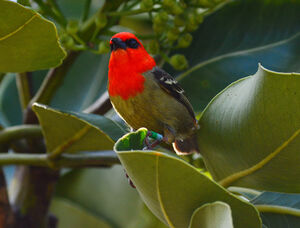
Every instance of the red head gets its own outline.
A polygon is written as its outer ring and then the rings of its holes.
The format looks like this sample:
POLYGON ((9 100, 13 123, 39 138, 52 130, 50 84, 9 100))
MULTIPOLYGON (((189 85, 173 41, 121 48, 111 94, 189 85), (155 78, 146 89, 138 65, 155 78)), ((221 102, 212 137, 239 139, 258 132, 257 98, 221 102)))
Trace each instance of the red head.
POLYGON ((113 36, 110 41, 111 51, 111 55, 109 65, 109 70, 108 74, 109 80, 109 92, 110 96, 114 96, 118 95, 125 99, 134 96, 143 91, 145 78, 143 77, 142 73, 152 69, 156 65, 154 60, 147 52, 140 41, 136 37, 134 34, 127 32, 122 32, 113 36))

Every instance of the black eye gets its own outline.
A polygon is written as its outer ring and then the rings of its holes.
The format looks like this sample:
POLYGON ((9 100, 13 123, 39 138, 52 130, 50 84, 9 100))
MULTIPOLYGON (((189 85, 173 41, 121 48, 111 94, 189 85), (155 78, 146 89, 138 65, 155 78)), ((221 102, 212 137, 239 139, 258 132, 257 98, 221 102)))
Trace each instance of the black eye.
POLYGON ((140 45, 134 38, 130 38, 132 39, 128 39, 126 42, 126 45, 130 48, 131 48, 135 49, 139 47, 140 45))

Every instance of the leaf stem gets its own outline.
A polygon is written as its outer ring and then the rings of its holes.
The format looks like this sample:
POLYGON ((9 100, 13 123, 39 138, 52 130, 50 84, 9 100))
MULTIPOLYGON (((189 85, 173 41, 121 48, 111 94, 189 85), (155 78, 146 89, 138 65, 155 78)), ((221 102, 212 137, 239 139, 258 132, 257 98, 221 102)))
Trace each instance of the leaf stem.
POLYGON ((275 205, 254 205, 258 210, 261 213, 273 213, 282 214, 286 214, 294 216, 300 217, 300 211, 299 209, 287 207, 275 205))
POLYGON ((113 151, 100 151, 98 152, 83 152, 75 154, 63 154, 56 160, 51 160, 48 154, 20 154, 12 153, 0 154, 0 166, 9 165, 25 165, 32 166, 49 167, 53 167, 53 163, 56 168, 69 167, 78 167, 95 166, 99 166, 103 165, 108 166, 116 164, 121 164, 115 152, 113 151))
POLYGON ((31 78, 31 73, 27 72, 23 73, 21 73, 17 74, 16 78, 16 82, 19 95, 20 102, 23 110, 26 109, 32 97, 31 78))
POLYGON ((51 7, 47 6, 43 1, 44 0, 34 0, 34 3, 35 1, 44 13, 46 15, 52 18, 53 19, 63 27, 66 27, 67 23, 66 19, 55 12, 52 11, 51 7))
POLYGON ((81 20, 82 22, 86 20, 89 14, 90 10, 91 0, 85 0, 85 2, 83 14, 81 20))
POLYGON ((41 128, 39 125, 19 125, 17 126, 9 127, 4 129, 0 131, 0 144, 6 144, 19 139, 24 138, 31 138, 42 137, 42 133, 41 128))

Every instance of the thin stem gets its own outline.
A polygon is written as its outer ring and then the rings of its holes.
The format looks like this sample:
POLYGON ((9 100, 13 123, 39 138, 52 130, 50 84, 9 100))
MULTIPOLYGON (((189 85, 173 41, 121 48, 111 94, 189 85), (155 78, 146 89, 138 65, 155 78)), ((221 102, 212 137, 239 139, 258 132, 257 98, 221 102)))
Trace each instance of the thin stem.
POLYGON ((20 102, 23 109, 26 109, 32 97, 31 78, 31 73, 27 72, 23 73, 21 73, 17 74, 16 79, 17 87, 19 95, 20 102))
POLYGON ((85 2, 83 14, 81 20, 82 22, 86 20, 89 14, 90 10, 91 0, 85 0, 85 2))
POLYGON ((62 17, 56 13, 52 11, 53 10, 42 1, 44 0, 34 0, 34 3, 35 1, 44 13, 47 16, 51 17, 53 19, 63 27, 66 27, 67 23, 67 21, 62 17))
POLYGON ((79 167, 94 166, 98 166, 103 165, 108 166, 116 164, 121 164, 115 152, 113 151, 100 151, 98 152, 83 152, 75 154, 63 154, 56 160, 50 159, 48 154, 18 154, 12 153, 0 154, 0 166, 11 165, 23 165, 45 167, 53 167, 57 168, 70 167, 79 167))
POLYGON ((63 23, 67 23, 67 21, 61 10, 58 5, 56 1, 57 0, 47 0, 47 1, 52 8, 54 12, 60 19, 63 23))
POLYGON ((300 217, 300 211, 299 209, 287 207, 275 205, 254 205, 258 210, 259 212, 264 213, 270 213, 285 214, 300 217))
POLYGON ((10 127, 4 129, 0 131, 0 144, 7 144, 13 141, 15 141, 22 138, 33 138, 42 137, 42 134, 41 127, 37 125, 20 125, 16 126, 10 127))

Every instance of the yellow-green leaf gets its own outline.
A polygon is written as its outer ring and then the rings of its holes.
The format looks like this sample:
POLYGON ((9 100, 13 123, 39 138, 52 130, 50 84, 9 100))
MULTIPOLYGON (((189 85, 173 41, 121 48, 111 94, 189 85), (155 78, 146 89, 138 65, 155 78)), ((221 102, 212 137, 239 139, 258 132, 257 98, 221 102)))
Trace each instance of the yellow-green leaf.
POLYGON ((57 197, 52 200, 50 209, 53 214, 57 217, 58 221, 58 228, 65 228, 69 227, 76 228, 83 228, 81 227, 89 228, 93 228, 97 227, 102 228, 111 228, 112 226, 103 219, 97 216, 92 212, 91 212, 72 201, 62 198, 57 197))
POLYGON ((135 185, 142 199, 154 214, 170 227, 188 228, 193 212, 198 208, 205 204, 220 201, 227 203, 231 207, 233 222, 235 228, 261 228, 261 221, 259 217, 258 212, 252 205, 235 196, 204 175, 199 171, 187 163, 173 156, 154 151, 142 151, 143 145, 143 139, 146 133, 146 129, 140 129, 139 131, 125 135, 116 143, 115 148, 121 162, 129 176, 135 185))
POLYGON ((47 151, 53 155, 56 156, 62 153, 69 153, 81 151, 110 150, 113 148, 114 141, 121 137, 125 132, 117 123, 105 117, 98 115, 79 113, 69 112, 56 110, 46 106, 34 103, 33 108, 39 119, 46 142, 47 151))
POLYGON ((205 204, 197 209, 195 211, 192 216, 191 221, 189 228, 233 228, 233 224, 232 219, 230 206, 226 203, 217 201, 213 203, 205 204))
POLYGON ((61 47, 59 43, 56 29, 53 23, 41 17, 38 13, 12 1, 0 0, 0 7, 1 11, 0 16, 0 72, 19 72, 32 71, 41 69, 45 69, 59 65, 65 56, 65 52, 61 47))

